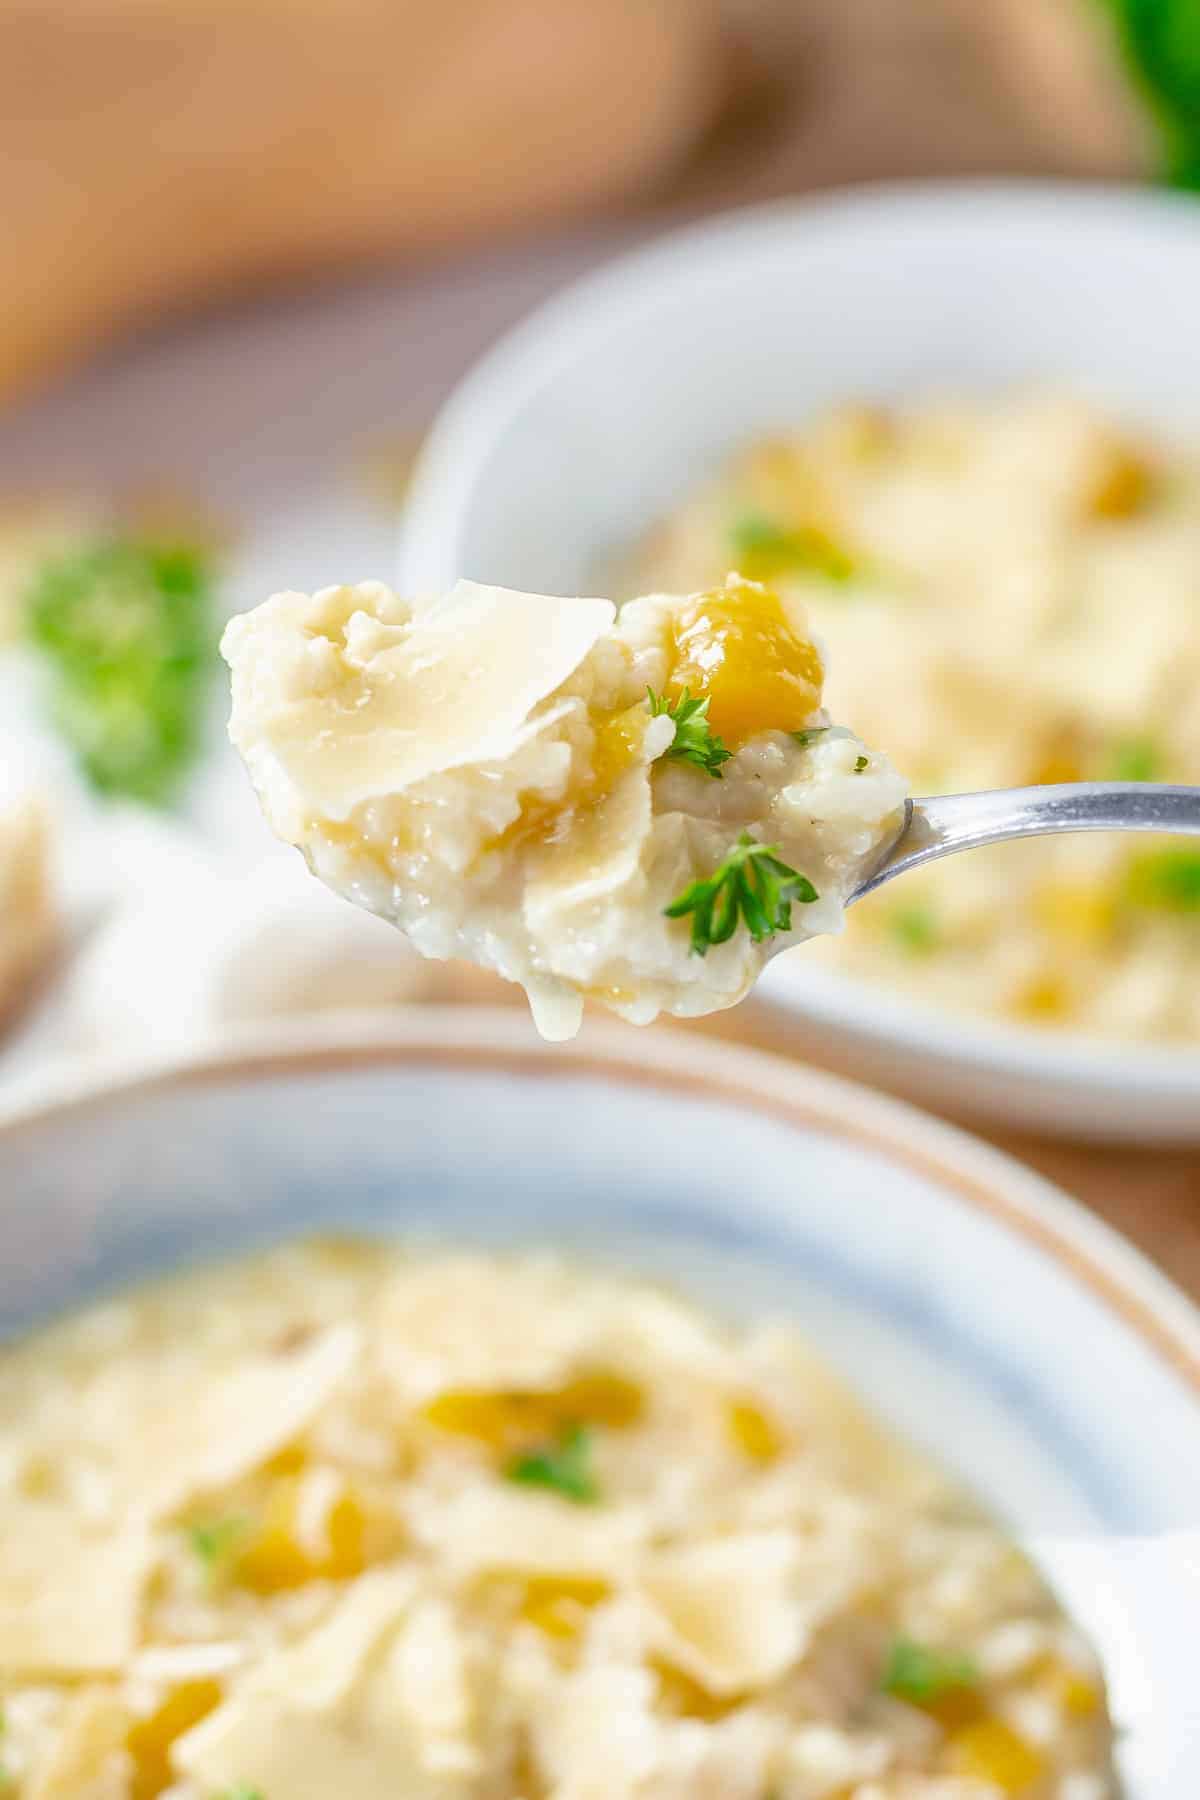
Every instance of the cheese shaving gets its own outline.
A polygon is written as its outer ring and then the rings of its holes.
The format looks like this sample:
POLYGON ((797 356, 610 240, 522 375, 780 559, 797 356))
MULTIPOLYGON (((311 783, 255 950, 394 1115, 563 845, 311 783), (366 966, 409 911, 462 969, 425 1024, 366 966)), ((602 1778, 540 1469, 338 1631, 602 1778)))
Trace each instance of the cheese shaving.
MULTIPOLYGON (((357 805, 465 765, 506 759, 527 734, 530 713, 569 677, 612 622, 616 610, 610 601, 581 599, 565 604, 549 598, 461 581, 450 593, 406 613, 379 589, 358 590, 363 605, 348 611, 351 589, 328 590, 311 601, 298 594, 279 595, 263 609, 230 622, 222 648, 236 670, 254 669, 256 736, 299 792, 333 819, 346 819, 357 805), (273 662, 257 660, 264 641, 269 658, 289 630, 301 634, 272 684, 273 662), (305 664, 314 670, 311 685, 304 684, 305 664), (384 600, 379 611, 366 610, 371 600, 384 600)), ((235 704, 246 697, 238 675, 235 704)))
POLYGON ((129 1716, 111 1689, 85 1689, 68 1702, 59 1732, 42 1764, 33 1771, 27 1786, 27 1800, 128 1800, 127 1772, 124 1748, 129 1716))
POLYGON ((119 1669, 135 1649, 143 1588, 154 1556, 149 1536, 134 1527, 109 1535, 89 1535, 83 1530, 77 1513, 65 1506, 7 1499, 4 1503, 0 1536, 0 1675, 73 1674, 103 1673, 119 1669))
POLYGON ((361 1333, 347 1323, 334 1328, 295 1353, 249 1360, 226 1375, 215 1377, 184 1401, 179 1396, 165 1397, 144 1424, 138 1459, 141 1467, 158 1470, 146 1497, 148 1511, 159 1516, 177 1510, 184 1502, 236 1480, 294 1441, 308 1426, 348 1374, 360 1349, 361 1333))

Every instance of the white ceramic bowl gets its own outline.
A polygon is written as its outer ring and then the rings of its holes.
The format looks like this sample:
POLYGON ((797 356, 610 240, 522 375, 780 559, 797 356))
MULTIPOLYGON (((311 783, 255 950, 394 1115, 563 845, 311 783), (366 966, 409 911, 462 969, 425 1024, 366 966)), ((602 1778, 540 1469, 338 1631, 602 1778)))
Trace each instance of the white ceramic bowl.
POLYGON ((107 1285, 323 1225, 490 1244, 550 1243, 663 1277, 732 1314, 790 1313, 894 1425, 954 1469, 1010 1521, 1098 1644, 1109 1676, 1130 1800, 1177 1800, 1200 1793, 1200 1703, 1194 1671, 1200 1571, 1200 1318, 1181 1296, 1111 1232, 1019 1166, 906 1108, 800 1067, 690 1036, 599 1026, 575 1047, 543 1046, 517 1014, 446 1010, 241 1037, 180 1064, 59 1082, 0 1122, 0 1337, 107 1285))
MULTIPOLYGON (((688 491, 739 439, 792 425, 823 405, 854 396, 906 399, 949 387, 975 392, 1033 380, 1065 382, 1126 414, 1200 438, 1200 209, 1191 201, 1117 190, 967 184, 878 191, 757 209, 672 235, 571 286, 503 340, 458 388, 433 431, 415 479, 402 545, 402 586, 437 590, 461 575, 547 592, 595 591, 598 566, 688 491)), ((773 962, 762 993, 820 1030, 829 1048, 867 1074, 917 1097, 999 1119, 1098 1137, 1200 1142, 1200 1050, 1123 1046, 948 1015, 812 967, 800 953, 773 962)))

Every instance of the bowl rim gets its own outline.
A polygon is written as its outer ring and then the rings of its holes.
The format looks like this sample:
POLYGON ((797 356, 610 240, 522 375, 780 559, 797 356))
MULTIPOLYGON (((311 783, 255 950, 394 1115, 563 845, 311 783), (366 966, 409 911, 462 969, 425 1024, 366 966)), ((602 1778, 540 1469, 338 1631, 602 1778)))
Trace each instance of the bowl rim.
POLYGON ((695 1098, 704 1097, 756 1113, 793 1129, 817 1130, 887 1158, 1013 1232, 1106 1307, 1181 1379, 1200 1411, 1200 1308, 1131 1242, 1059 1187, 962 1129, 855 1082, 772 1053, 660 1024, 644 1036, 634 1027, 590 1020, 583 1037, 566 1044, 546 1043, 516 1010, 501 1006, 448 1005, 400 1008, 385 1015, 356 1012, 227 1028, 182 1051, 106 1058, 64 1058, 11 1086, 0 1105, 0 1142, 166 1089, 364 1067, 430 1066, 534 1075, 548 1081, 578 1075, 695 1098))
MULTIPOLYGON (((1013 220, 1053 219, 1056 229, 1091 228, 1148 231, 1197 246, 1195 204, 1184 195, 1109 182, 1084 184, 1033 178, 964 177, 950 180, 864 183, 850 190, 770 200, 676 225, 571 280, 524 315, 469 368, 440 409, 417 460, 400 529, 399 585, 420 590, 442 585, 461 558, 462 535, 477 481, 500 434, 512 428, 530 394, 552 383, 563 368, 596 351, 597 341, 682 279, 679 260, 726 255, 733 243, 775 240, 789 231, 869 231, 879 218, 977 232, 990 213, 993 230, 1013 241, 1013 220)), ((799 1019, 867 1034, 878 1046, 907 1050, 944 1067, 948 1064, 1027 1088, 1046 1086, 1103 1105, 1116 1096, 1157 1101, 1177 1111, 1185 1129, 1172 1124, 1171 1139, 1200 1138, 1200 1045, 1148 1043, 1081 1032, 1059 1033, 922 1002, 834 969, 820 969, 803 990, 781 970, 769 975, 763 998, 799 1019), (1198 1109, 1194 1129, 1185 1117, 1193 1101, 1198 1109)))

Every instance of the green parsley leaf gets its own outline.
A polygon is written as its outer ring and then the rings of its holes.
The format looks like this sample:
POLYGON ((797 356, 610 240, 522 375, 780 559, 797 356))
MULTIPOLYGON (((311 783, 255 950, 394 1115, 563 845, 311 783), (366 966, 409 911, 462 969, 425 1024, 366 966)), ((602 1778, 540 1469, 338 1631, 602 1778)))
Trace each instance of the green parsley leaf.
POLYGON ((834 739, 852 737, 853 733, 847 727, 835 726, 825 726, 794 731, 789 734, 800 747, 809 748, 826 738, 834 739))
POLYGON ((1110 770, 1110 778, 1117 781, 1150 782, 1161 779, 1162 759, 1157 747, 1147 739, 1131 739, 1114 746, 1110 770))
POLYGON ((1200 913, 1200 851, 1170 847, 1145 853, 1132 859, 1126 871, 1124 896, 1128 904, 1149 909, 1179 913, 1200 913))
POLYGON ((889 932, 898 947, 915 956, 929 954, 937 948, 940 934, 937 920, 931 908, 919 903, 895 908, 890 914, 888 921, 889 932))
POLYGON ((814 527, 783 527, 765 515, 750 512, 735 520, 729 531, 729 544, 740 573, 750 579, 767 580, 794 573, 811 573, 835 583, 845 583, 853 577, 855 567, 848 555, 824 532, 814 527))
POLYGON ((207 1522, 200 1522, 186 1528, 189 1547, 203 1566, 208 1577, 213 1579, 249 1528, 249 1522, 243 1517, 236 1516, 207 1522))
POLYGON ((733 755, 711 730, 707 718, 710 697, 692 699, 686 686, 674 704, 664 696, 656 696, 652 688, 647 687, 647 692, 651 715, 670 717, 675 725, 675 738, 665 754, 691 763, 716 779, 722 779, 721 765, 733 755))
POLYGON ((216 1797, 216 1800, 265 1800, 261 1790, 245 1784, 237 1784, 216 1797))
POLYGON ((216 668, 216 630, 210 615, 210 573, 206 554, 193 547, 115 537, 69 550, 45 562, 35 574, 28 597, 27 629, 48 670, 51 716, 91 785, 100 792, 165 805, 199 749, 209 677, 216 668))
POLYGON ((1104 0, 1116 20, 1122 46, 1136 78, 1158 120, 1163 138, 1167 178, 1185 188, 1200 188, 1200 13, 1193 0, 1104 0))
POLYGON ((869 765, 869 759, 867 755, 860 754, 856 759, 853 772, 860 773, 866 770, 869 765))
POLYGON ((592 1435, 584 1425, 570 1425, 563 1428, 553 1443, 517 1456, 508 1465, 505 1471, 507 1479, 518 1484, 547 1488, 578 1504, 594 1503, 599 1497, 596 1481, 590 1466, 592 1435))
POLYGON ((664 910, 666 917, 677 918, 692 914, 691 953, 703 956, 711 946, 727 941, 743 920, 756 944, 777 932, 791 930, 791 901, 809 904, 819 897, 810 880, 779 860, 775 846, 763 845, 744 831, 726 859, 708 878, 695 881, 664 910))
POLYGON ((979 1680, 978 1669, 970 1657, 938 1651, 903 1637, 897 1637, 890 1647, 881 1680, 881 1688, 886 1692, 917 1705, 929 1704, 948 1692, 975 1686, 979 1680))

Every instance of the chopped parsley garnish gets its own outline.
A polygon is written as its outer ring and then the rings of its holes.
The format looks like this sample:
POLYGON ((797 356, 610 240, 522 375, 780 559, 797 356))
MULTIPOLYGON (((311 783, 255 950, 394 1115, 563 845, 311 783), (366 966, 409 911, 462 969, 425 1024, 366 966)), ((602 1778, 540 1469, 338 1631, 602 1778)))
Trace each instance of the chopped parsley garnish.
POLYGON ((1125 883, 1125 899, 1133 906, 1178 913, 1200 913, 1200 851, 1172 847, 1145 853, 1132 859, 1127 869, 1125 883))
POLYGON ((853 733, 847 727, 833 726, 800 729, 789 734, 800 747, 809 748, 826 738, 832 739, 852 737, 853 733))
POLYGON ((233 1787, 223 1791, 220 1795, 216 1796, 216 1800, 265 1800, 261 1790, 242 1784, 238 1784, 233 1787))
POLYGON ((813 573, 835 583, 844 583, 854 575, 854 566, 850 558, 826 533, 814 527, 783 527, 764 514, 748 513, 735 520, 729 531, 729 543, 740 573, 750 579, 769 579, 791 573, 813 573))
POLYGON ((677 701, 672 702, 665 696, 656 696, 652 688, 647 688, 648 701, 652 716, 668 716, 675 724, 675 736, 666 754, 694 765, 716 779, 722 779, 721 765, 733 755, 709 727, 707 715, 711 697, 693 698, 685 686, 677 701))
POLYGON ((809 904, 819 897, 810 880, 778 859, 775 846, 763 845, 744 831, 728 856, 709 877, 695 881, 664 910, 667 917, 679 918, 692 914, 691 953, 703 956, 711 946, 728 941, 743 920, 756 944, 777 932, 791 930, 791 901, 809 904))
POLYGON ((893 909, 888 920, 890 934, 897 945, 911 955, 930 954, 937 946, 940 934, 936 918, 931 908, 917 903, 893 909))
POLYGON ((1162 767, 1161 755, 1153 743, 1144 739, 1130 739, 1115 746, 1109 771, 1111 779, 1120 781, 1141 782, 1151 782, 1161 779, 1162 767))
POLYGON ((248 1529, 248 1522, 244 1517, 237 1516, 213 1521, 197 1523, 187 1528, 187 1539, 190 1548, 210 1578, 217 1574, 248 1529))
POLYGON ((942 1652, 898 1636, 890 1647, 881 1679, 881 1688, 886 1692, 918 1706, 932 1703, 948 1692, 974 1687, 979 1682, 979 1672, 972 1659, 964 1655, 942 1652))
POLYGON ((26 617, 31 641, 48 667, 51 716, 91 785, 100 792, 156 804, 168 802, 199 748, 209 677, 216 666, 216 634, 210 611, 210 573, 207 554, 195 547, 114 537, 71 549, 45 562, 32 580, 26 617))
POLYGON ((869 757, 863 754, 859 754, 856 759, 853 772, 860 773, 866 770, 869 765, 869 757))
POLYGON ((547 1488, 578 1504, 595 1503, 599 1497, 599 1490, 591 1467, 592 1433, 582 1425, 565 1425, 553 1442, 517 1456, 507 1466, 505 1472, 508 1479, 517 1484, 547 1488))

